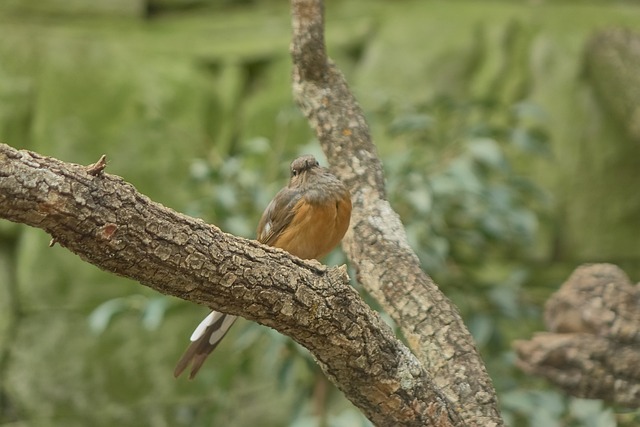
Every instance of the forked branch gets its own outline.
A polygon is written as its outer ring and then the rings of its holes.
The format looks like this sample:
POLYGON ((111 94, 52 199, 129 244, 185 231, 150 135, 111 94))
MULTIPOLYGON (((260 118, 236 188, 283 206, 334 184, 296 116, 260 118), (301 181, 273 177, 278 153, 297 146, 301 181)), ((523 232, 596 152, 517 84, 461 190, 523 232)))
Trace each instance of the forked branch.
POLYGON ((351 263, 358 273, 358 280, 394 319, 400 327, 410 346, 432 378, 427 387, 440 391, 446 400, 432 401, 432 405, 445 405, 447 412, 459 414, 462 424, 486 427, 502 425, 495 391, 474 343, 457 310, 421 268, 417 257, 410 247, 402 224, 385 197, 382 165, 372 141, 365 117, 343 76, 332 61, 327 58, 324 42, 323 0, 292 0, 293 32, 292 48, 294 96, 313 127, 333 170, 350 187, 353 202, 352 227, 342 243, 351 263))

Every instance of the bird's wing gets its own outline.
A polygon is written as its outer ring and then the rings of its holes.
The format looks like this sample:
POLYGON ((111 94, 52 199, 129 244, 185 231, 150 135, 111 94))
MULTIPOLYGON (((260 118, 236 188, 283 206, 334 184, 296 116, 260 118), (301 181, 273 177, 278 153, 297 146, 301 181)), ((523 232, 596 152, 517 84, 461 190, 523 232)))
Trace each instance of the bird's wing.
POLYGON ((295 213, 295 207, 302 197, 302 192, 286 187, 281 190, 273 199, 267 207, 264 212, 259 223, 257 231, 257 240, 266 245, 272 245, 291 221, 295 213))

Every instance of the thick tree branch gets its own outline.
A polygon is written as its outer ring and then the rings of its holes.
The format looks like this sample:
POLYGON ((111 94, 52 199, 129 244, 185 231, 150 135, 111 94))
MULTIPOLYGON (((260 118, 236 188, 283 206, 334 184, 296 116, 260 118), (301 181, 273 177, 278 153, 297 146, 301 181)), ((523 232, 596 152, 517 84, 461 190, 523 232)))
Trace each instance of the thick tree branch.
POLYGON ((321 0, 292 0, 293 30, 292 44, 294 95, 316 132, 333 170, 350 188, 353 200, 352 227, 342 242, 350 261, 358 273, 358 279, 400 326, 411 347, 431 375, 428 387, 441 390, 447 398, 446 406, 449 413, 458 413, 465 424, 485 427, 503 425, 498 409, 496 394, 483 363, 476 350, 471 336, 464 325, 456 309, 422 270, 417 257, 408 244, 403 226, 385 198, 383 170, 370 136, 369 129, 361 109, 349 89, 343 76, 326 55, 323 30, 323 5, 321 0))
POLYGON ((640 285, 633 286, 625 273, 613 264, 594 264, 578 267, 560 289, 547 300, 545 311, 545 323, 550 333, 539 333, 528 341, 516 341, 514 345, 518 356, 517 365, 527 373, 544 377, 570 394, 579 397, 601 399, 628 407, 640 408, 640 329, 640 285))
POLYGON ((344 268, 328 269, 320 264, 301 260, 281 250, 223 233, 216 227, 175 212, 143 196, 121 178, 78 165, 70 164, 0 144, 0 217, 40 228, 51 234, 57 243, 102 269, 136 280, 155 290, 243 317, 272 327, 290 336, 311 351, 328 377, 377 425, 399 426, 450 425, 440 398, 427 388, 426 374, 410 351, 395 338, 391 330, 361 299, 351 287, 344 268))

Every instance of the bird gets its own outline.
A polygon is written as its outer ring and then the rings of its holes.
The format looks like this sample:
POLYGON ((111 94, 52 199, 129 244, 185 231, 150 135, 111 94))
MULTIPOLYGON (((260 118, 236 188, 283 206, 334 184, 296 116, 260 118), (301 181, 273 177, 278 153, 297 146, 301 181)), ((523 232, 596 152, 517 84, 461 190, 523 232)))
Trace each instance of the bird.
MULTIPOLYGON (((320 260, 335 248, 342 239, 348 229, 350 223, 352 204, 349 190, 339 179, 326 168, 320 165, 313 155, 302 155, 290 163, 290 178, 288 184, 278 192, 268 205, 262 215, 257 228, 257 240, 261 243, 282 249, 299 258, 320 260)), ((213 311, 196 327, 190 338, 191 342, 177 364, 173 375, 177 378, 191 364, 189 379, 194 378, 211 352, 217 347, 238 317, 234 315, 213 311)))

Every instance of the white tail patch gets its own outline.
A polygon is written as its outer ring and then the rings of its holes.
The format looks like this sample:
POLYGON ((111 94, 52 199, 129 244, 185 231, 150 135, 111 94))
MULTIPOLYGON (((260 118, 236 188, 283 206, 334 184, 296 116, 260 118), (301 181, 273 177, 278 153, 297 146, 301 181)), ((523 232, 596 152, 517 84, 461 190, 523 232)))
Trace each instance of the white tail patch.
POLYGON ((196 327, 190 338, 190 341, 195 341, 201 337, 204 333, 207 328, 213 324, 225 314, 213 311, 196 327))
POLYGON ((222 323, 218 329, 212 333, 209 339, 209 342, 212 346, 222 339, 228 330, 235 321, 238 316, 228 315, 223 315, 227 317, 225 317, 222 322, 222 323))

